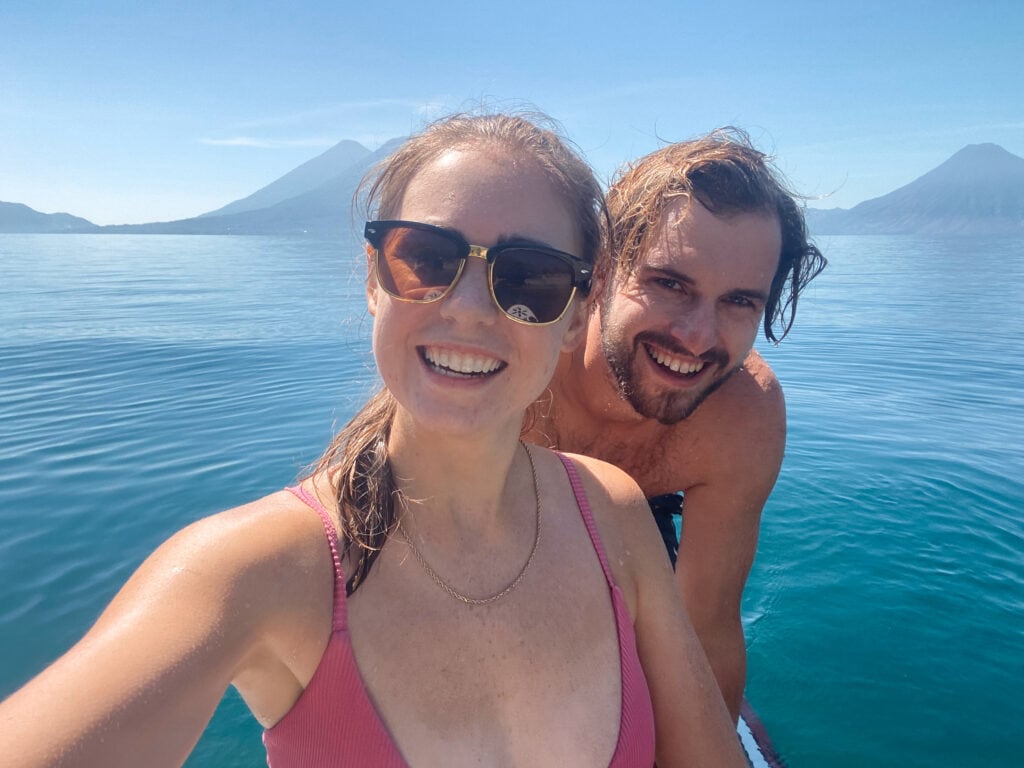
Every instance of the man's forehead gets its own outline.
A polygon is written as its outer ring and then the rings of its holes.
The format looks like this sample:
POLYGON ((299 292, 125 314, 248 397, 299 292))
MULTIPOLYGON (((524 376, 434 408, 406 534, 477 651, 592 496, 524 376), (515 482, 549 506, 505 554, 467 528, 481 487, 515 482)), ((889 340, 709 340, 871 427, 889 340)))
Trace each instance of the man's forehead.
POLYGON ((694 210, 710 213, 706 207, 689 195, 680 195, 669 198, 664 204, 661 215, 655 227, 657 229, 672 229, 684 224, 692 218, 694 210))
POLYGON ((685 255, 685 251, 693 249, 690 243, 690 230, 692 223, 690 198, 686 196, 672 198, 666 202, 658 219, 652 223, 645 234, 642 248, 640 249, 637 267, 648 265, 663 265, 685 255))
POLYGON ((769 212, 749 211, 720 215, 713 213, 698 201, 687 196, 674 197, 666 203, 660 218, 649 234, 646 251, 659 250, 692 250, 707 246, 721 247, 730 245, 735 249, 741 249, 745 247, 770 245, 781 253, 781 226, 777 216, 769 212))
POLYGON ((691 228, 713 226, 717 223, 727 224, 741 220, 757 220, 779 224, 778 215, 773 211, 761 209, 747 210, 736 210, 725 212, 718 211, 714 212, 708 208, 697 199, 689 195, 674 196, 666 201, 658 221, 652 226, 655 234, 661 233, 670 234, 677 232, 686 232, 691 228))
POLYGON ((647 241, 638 261, 637 269, 649 268, 663 270, 689 276, 691 267, 696 270, 715 265, 715 271, 726 270, 744 287, 753 288, 771 280, 781 254, 781 227, 777 217, 767 213, 745 212, 717 217, 699 202, 688 197, 677 197, 667 202, 659 221, 648 235, 647 241))

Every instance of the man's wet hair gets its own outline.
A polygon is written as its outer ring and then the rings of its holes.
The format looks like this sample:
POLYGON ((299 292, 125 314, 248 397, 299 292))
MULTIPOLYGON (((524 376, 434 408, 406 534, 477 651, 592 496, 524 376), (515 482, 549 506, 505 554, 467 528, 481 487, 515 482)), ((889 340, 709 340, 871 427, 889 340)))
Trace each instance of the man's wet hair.
POLYGON ((777 343, 787 335, 793 323, 800 291, 827 265, 826 259, 809 238, 800 197, 789 188, 769 156, 755 149, 748 135, 739 129, 726 126, 698 139, 670 144, 629 164, 618 174, 606 196, 610 220, 599 272, 623 271, 627 276, 635 271, 671 199, 682 197, 696 200, 715 216, 726 218, 739 214, 760 213, 777 218, 781 226, 782 244, 779 263, 771 284, 764 317, 764 331, 766 339, 777 343))

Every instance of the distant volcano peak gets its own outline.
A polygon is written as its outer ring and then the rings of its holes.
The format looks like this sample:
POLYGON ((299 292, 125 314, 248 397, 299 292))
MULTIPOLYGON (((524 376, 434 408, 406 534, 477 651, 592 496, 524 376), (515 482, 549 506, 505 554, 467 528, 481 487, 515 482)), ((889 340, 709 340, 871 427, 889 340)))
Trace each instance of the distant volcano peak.
POLYGON ((818 234, 979 234, 1024 235, 1024 159, 993 143, 979 143, 965 146, 940 165, 906 185, 880 197, 865 201, 849 210, 837 209, 807 212, 812 231, 818 234))
POLYGON ((960 178, 959 182, 964 183, 970 179, 1017 179, 1024 183, 1024 159, 1013 154, 994 143, 968 144, 939 166, 921 178, 923 179, 934 173, 942 171, 949 173, 968 174, 968 178, 960 178))

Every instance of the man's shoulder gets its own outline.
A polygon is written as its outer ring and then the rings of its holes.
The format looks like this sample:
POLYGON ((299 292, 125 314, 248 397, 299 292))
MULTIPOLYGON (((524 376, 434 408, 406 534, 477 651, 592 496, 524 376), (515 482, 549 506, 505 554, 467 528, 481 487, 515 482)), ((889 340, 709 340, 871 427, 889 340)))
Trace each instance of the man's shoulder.
POLYGON ((698 441, 702 448, 698 459, 701 464, 729 462, 729 460, 749 459, 758 453, 781 453, 784 447, 786 423, 785 401, 782 388, 774 372, 768 364, 756 351, 752 351, 740 369, 715 393, 711 396, 686 420, 679 424, 681 442, 698 441))
POLYGON ((732 476, 738 467, 746 467, 748 472, 755 467, 777 468, 784 450, 786 422, 785 403, 780 383, 768 363, 756 352, 751 352, 741 368, 717 391, 705 400, 689 418, 667 428, 663 444, 666 463, 687 479, 682 489, 709 482, 722 474, 732 476))
POLYGON ((785 402, 782 388, 774 372, 768 364, 756 351, 752 351, 739 369, 687 419, 679 423, 682 433, 705 432, 727 436, 737 432, 747 435, 760 434, 767 430, 785 427, 785 402))
POLYGON ((743 364, 729 380, 696 411, 694 416, 705 410, 716 414, 719 418, 726 417, 731 414, 736 418, 759 418, 770 419, 784 413, 784 399, 781 384, 771 367, 757 351, 752 349, 743 364))

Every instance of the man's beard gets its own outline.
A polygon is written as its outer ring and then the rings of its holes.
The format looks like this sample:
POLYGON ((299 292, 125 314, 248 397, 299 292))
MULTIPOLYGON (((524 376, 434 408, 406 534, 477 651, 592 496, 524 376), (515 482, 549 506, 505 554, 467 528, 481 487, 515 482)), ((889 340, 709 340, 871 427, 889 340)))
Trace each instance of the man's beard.
POLYGON ((645 331, 634 337, 631 349, 626 343, 614 343, 607 332, 602 332, 602 350, 617 385, 620 396, 628 402, 638 414, 666 425, 673 425, 687 418, 742 365, 742 361, 728 369, 729 355, 717 347, 699 356, 706 366, 711 365, 717 366, 721 372, 699 390, 690 389, 674 390, 666 388, 654 395, 640 391, 636 362, 639 355, 650 357, 645 346, 648 342, 677 356, 694 357, 691 353, 681 348, 671 337, 652 331, 645 331))

